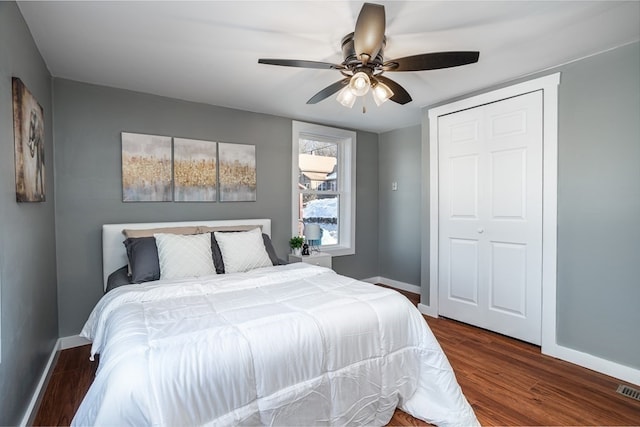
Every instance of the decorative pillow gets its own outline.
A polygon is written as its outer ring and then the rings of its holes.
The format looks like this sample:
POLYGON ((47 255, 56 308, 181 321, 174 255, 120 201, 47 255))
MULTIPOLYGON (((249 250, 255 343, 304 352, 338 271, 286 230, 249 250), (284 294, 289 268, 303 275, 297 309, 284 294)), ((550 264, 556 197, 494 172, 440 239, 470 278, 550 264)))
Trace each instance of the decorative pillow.
POLYGON ((131 283, 141 283, 160 279, 160 268, 158 260, 158 254, 156 244, 154 237, 141 237, 139 238, 128 238, 123 242, 126 248, 131 274, 131 283))
POLYGON ((128 274, 128 266, 125 265, 119 269, 111 273, 108 277, 107 281, 107 285, 105 293, 106 293, 116 288, 124 285, 128 285, 132 283, 129 275, 128 274))
POLYGON ((264 245, 268 255, 272 263, 272 265, 279 265, 280 261, 279 260, 276 252, 272 244, 270 237, 266 234, 263 233, 262 236, 264 245))
POLYGON ((123 229, 122 233, 128 238, 152 237, 156 234, 162 233, 163 234, 176 234, 183 235, 198 234, 199 226, 184 226, 182 227, 168 227, 162 228, 140 229, 123 229))
MULTIPOLYGON (((213 259, 217 274, 225 274, 225 267, 224 262, 220 248, 215 237, 215 233, 212 233, 212 253, 213 259)), ((266 234, 262 233, 262 237, 264 246, 267 253, 273 265, 279 265, 280 261, 274 248, 271 241, 270 237, 266 234)))
POLYGON ((189 277, 198 277, 208 275, 217 274, 213 262, 211 248, 211 237, 210 233, 190 235, 164 234, 160 233, 154 235, 157 247, 159 265, 160 267, 160 279, 175 279, 189 277))
POLYGON ((217 275, 218 274, 225 274, 225 269, 221 251, 216 239, 215 236, 215 232, 211 234, 211 242, 212 256, 217 275))
POLYGON ((269 266, 273 265, 265 248, 260 229, 253 229, 253 230, 242 232, 214 232, 215 239, 220 249, 224 266, 225 273, 242 272, 256 268, 269 266))

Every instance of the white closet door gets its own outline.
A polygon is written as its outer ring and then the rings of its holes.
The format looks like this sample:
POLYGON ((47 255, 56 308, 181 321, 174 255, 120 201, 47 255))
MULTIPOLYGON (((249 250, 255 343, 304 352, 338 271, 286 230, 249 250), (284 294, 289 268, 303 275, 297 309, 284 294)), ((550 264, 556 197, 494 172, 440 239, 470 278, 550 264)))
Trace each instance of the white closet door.
POLYGON ((542 90, 439 117, 439 287, 439 314, 539 345, 541 340, 542 238, 542 129, 542 90))

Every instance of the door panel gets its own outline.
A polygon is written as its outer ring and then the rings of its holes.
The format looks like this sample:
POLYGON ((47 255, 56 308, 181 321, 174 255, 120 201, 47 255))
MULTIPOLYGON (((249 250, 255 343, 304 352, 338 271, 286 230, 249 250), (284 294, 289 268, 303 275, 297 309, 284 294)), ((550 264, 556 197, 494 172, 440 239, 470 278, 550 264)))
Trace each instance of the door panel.
POLYGON ((525 201, 526 185, 526 150, 520 148, 513 150, 507 150, 494 152, 490 154, 490 191, 489 196, 491 200, 491 220, 524 220, 526 208, 525 201))
POLYGON ((438 121, 439 177, 439 314, 515 337, 536 344, 540 343, 541 318, 542 212, 542 93, 538 91, 439 117, 438 121))
POLYGON ((526 317, 525 299, 526 289, 526 246, 521 244, 516 244, 500 242, 491 242, 491 266, 489 286, 490 300, 490 310, 508 312, 506 313, 526 317))
POLYGON ((525 110, 517 110, 501 114, 495 114, 490 117, 489 136, 491 138, 499 138, 525 134, 526 130, 526 125, 527 115, 525 110))
POLYGON ((478 241, 459 239, 450 239, 450 245, 449 249, 450 255, 450 274, 449 298, 472 305, 477 305, 478 285, 478 241))
POLYGON ((450 162, 451 177, 450 184, 450 217, 460 219, 465 218, 477 219, 478 215, 478 155, 471 155, 469 156, 451 157, 450 162))

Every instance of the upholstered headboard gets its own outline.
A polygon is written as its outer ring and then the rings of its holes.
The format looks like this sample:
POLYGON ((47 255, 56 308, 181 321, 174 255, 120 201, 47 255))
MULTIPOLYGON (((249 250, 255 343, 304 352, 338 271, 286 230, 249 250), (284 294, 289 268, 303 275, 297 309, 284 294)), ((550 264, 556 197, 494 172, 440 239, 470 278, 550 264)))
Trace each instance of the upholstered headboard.
POLYGON ((141 223, 105 224, 102 227, 103 270, 103 283, 104 289, 106 289, 108 276, 117 269, 127 264, 128 261, 125 247, 123 243, 125 238, 121 230, 128 229, 145 229, 169 227, 198 226, 220 227, 252 225, 261 226, 262 232, 271 237, 271 219, 239 219, 237 220, 221 220, 199 221, 171 222, 141 223))

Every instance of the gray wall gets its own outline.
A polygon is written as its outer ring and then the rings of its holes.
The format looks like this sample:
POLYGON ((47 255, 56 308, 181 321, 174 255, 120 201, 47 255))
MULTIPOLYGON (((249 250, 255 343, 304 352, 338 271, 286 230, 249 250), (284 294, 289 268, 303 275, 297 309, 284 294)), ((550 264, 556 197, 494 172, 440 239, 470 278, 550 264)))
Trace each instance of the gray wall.
POLYGON ((356 197, 356 246, 354 255, 333 257, 333 269, 341 274, 360 279, 368 278, 379 275, 377 262, 378 254, 378 236, 377 232, 378 218, 378 134, 357 131, 356 197))
POLYGON ((640 369, 640 210, 640 42, 563 67, 559 90, 558 252, 557 337, 559 344, 640 369))
POLYGON ((20 422, 57 339, 56 265, 55 258, 54 190, 51 91, 51 77, 14 2, 0 2, 0 290, 1 294, 0 321, 1 326, 0 397, 0 425, 14 425, 20 422), (19 77, 44 109, 45 131, 45 181, 46 203, 16 203, 12 98, 12 76, 19 77))
POLYGON ((417 286, 420 286, 421 228, 421 162, 420 155, 415 155, 421 151, 421 126, 414 126, 379 134, 378 152, 379 160, 379 208, 379 262, 380 276, 417 286), (392 182, 397 182, 398 186, 396 191, 392 190, 392 182))
MULTIPOLYGON (((56 223, 58 270, 59 336, 67 336, 79 333, 91 310, 102 294, 101 249, 101 227, 103 223, 271 217, 274 246, 281 257, 286 256, 290 234, 291 200, 291 120, 283 118, 182 101, 61 79, 54 79, 56 198, 56 223), (191 138, 222 142, 256 144, 258 191, 256 202, 228 203, 123 203, 121 192, 121 148, 120 135, 122 131, 191 138)), ((334 259, 335 270, 341 273, 359 278, 377 276, 377 135, 358 131, 357 152, 357 208, 356 255, 334 259)))
MULTIPOLYGON (((640 368, 640 334, 637 329, 640 322, 640 154, 640 42, 629 45, 547 71, 532 78, 561 71, 561 81, 559 86, 558 211, 557 330, 558 344, 635 368, 640 368)), ((428 268, 423 270, 422 301, 428 304, 428 268)), ((428 121, 426 113, 423 117, 423 149, 428 146, 428 121)), ((428 260, 428 233, 422 243, 423 258, 428 260)), ((423 202, 424 219, 428 218, 428 199, 423 202)), ((423 167, 428 168, 428 157, 423 151, 423 167)), ((506 86, 505 84, 487 89, 483 92, 506 86)), ((427 173, 423 184, 429 186, 427 173)))

